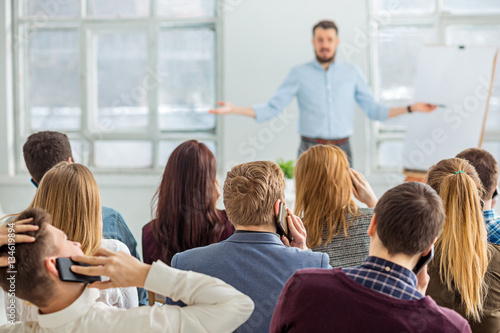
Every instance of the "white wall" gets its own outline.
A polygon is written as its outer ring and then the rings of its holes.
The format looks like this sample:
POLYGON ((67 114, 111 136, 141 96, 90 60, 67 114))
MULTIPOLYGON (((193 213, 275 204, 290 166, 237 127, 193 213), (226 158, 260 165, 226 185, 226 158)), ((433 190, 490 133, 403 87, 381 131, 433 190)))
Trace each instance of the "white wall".
MULTIPOLYGON (((231 2, 225 8, 223 51, 224 70, 223 77, 224 84, 223 93, 225 99, 239 105, 251 105, 267 101, 281 83, 292 66, 312 60, 314 56, 311 44, 311 28, 318 21, 325 18, 335 20, 340 28, 339 34, 342 42, 352 44, 356 33, 367 30, 367 0, 334 1, 328 0, 240 0, 231 2)), ((224 141, 222 145, 224 159, 221 178, 232 165, 251 160, 275 160, 280 157, 295 160, 299 141, 296 126, 297 105, 294 100, 285 112, 285 117, 274 124, 278 127, 285 123, 283 131, 273 131, 269 123, 259 125, 250 119, 238 116, 227 116, 222 119, 224 141), (258 149, 251 153, 252 138, 257 140, 258 149)), ((96 176, 101 190, 103 204, 121 212, 139 243, 141 242, 141 227, 151 219, 151 199, 159 182, 160 175, 147 177, 116 177, 96 176)), ((26 177, 11 177, 6 165, 7 149, 10 145, 7 129, 12 130, 6 118, 6 112, 10 107, 10 103, 0 99, 0 202, 5 213, 19 212, 29 204, 34 194, 35 190, 26 177)), ((355 166, 364 172, 366 150, 366 117, 357 109, 353 142, 355 166)), ((368 75, 368 49, 361 48, 347 58, 345 52, 339 51, 338 57, 356 64, 368 75)), ((0 97, 5 97, 5 73, 8 67, 5 62, 5 50, 0 47, 0 97)), ((398 177, 376 180, 375 193, 381 194, 393 183, 402 180, 398 177)), ((0 7, 0 21, 5 19, 3 3, 0 7)), ((5 26, 3 20, 0 24, 0 30, 5 26)), ((0 42, 5 34, 0 31, 0 42)))

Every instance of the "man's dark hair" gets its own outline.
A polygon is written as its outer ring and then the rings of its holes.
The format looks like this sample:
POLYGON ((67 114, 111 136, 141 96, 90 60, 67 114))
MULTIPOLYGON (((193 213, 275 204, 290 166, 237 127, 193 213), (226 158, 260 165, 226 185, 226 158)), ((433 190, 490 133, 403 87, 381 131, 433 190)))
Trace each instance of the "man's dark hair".
POLYGON ((416 255, 426 250, 431 244, 434 239, 439 236, 443 229, 445 218, 445 213, 442 201, 438 194, 428 185, 417 182, 406 182, 391 189, 382 196, 375 207, 375 211, 377 222, 377 233, 379 238, 390 254, 403 253, 409 255, 416 255))
POLYGON ((334 29, 337 35, 338 35, 338 28, 336 24, 332 21, 328 20, 324 20, 319 22, 315 25, 314 26, 312 31, 314 37, 314 33, 317 28, 328 29, 334 29))
POLYGON ((39 184, 45 173, 51 168, 58 163, 67 160, 70 156, 73 160, 70 143, 68 137, 63 133, 51 131, 43 131, 30 135, 23 147, 23 153, 26 165, 35 183, 39 184))
POLYGON ((10 256, 9 252, 14 249, 15 266, 12 270, 9 266, 0 268, 0 287, 4 289, 7 297, 12 292, 15 296, 28 301, 39 307, 47 306, 55 286, 50 276, 45 264, 45 260, 50 256, 55 255, 57 251, 52 236, 49 234, 47 226, 51 224, 51 219, 50 215, 40 208, 29 208, 16 217, 14 222, 25 219, 34 218, 30 224, 39 226, 39 230, 24 233, 27 235, 35 237, 34 243, 18 243, 14 245, 5 245, 0 248, 0 256, 10 256), (18 273, 9 273, 9 271, 15 271, 18 273))
POLYGON ((484 191, 482 194, 482 199, 485 201, 491 200, 496 187, 498 180, 498 173, 499 173, 497 161, 495 159, 489 152, 483 149, 479 148, 471 148, 463 151, 455 157, 460 158, 467 160, 476 170, 483 186, 484 191))

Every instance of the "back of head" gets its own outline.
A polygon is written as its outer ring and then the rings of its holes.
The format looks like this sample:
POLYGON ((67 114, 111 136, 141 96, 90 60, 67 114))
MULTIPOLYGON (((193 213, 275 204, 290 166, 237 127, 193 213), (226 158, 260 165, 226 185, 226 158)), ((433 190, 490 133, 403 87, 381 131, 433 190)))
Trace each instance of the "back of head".
POLYGON ((445 221, 445 215, 442 200, 430 186, 417 182, 406 182, 387 191, 380 199, 375 208, 375 212, 377 219, 377 235, 390 254, 395 254, 402 253, 411 256, 417 255, 428 249, 434 240, 442 232, 445 221))
POLYGON ((216 186, 216 173, 217 169, 215 157, 206 145, 195 140, 190 140, 179 145, 172 153, 166 165, 161 184, 156 194, 157 206, 155 217, 152 227, 156 241, 161 247, 156 249, 154 256, 169 263, 174 254, 189 249, 210 244, 217 241, 223 229, 216 208, 216 203, 220 192, 216 186))
POLYGON ((440 161, 429 169, 427 176, 429 185, 434 188, 443 200, 446 216, 446 220, 443 232, 436 244, 436 256, 435 263, 439 265, 439 271, 441 280, 449 290, 457 289, 461 296, 466 315, 472 319, 479 320, 482 311, 485 292, 483 283, 489 260, 486 243, 486 232, 480 200, 482 189, 481 182, 474 168, 468 161, 458 158, 453 158, 440 161))
POLYGON ((255 161, 234 166, 227 174, 223 189, 223 199, 228 217, 233 224, 238 225, 262 225, 275 223, 275 217, 274 204, 279 199, 284 203, 284 196, 285 182, 282 170, 276 163, 268 161, 255 161))
POLYGON ((344 152, 336 146, 317 145, 310 148, 298 158, 294 172, 296 183, 296 196, 295 213, 303 219, 308 235, 308 246, 315 247, 321 245, 324 226, 327 226, 327 238, 324 243, 330 242, 333 237, 343 230, 346 237, 348 226, 358 211, 357 207, 352 198, 353 186, 349 171, 349 162, 344 152), (346 213, 350 213, 353 218, 347 221, 346 213))
POLYGON ((23 147, 23 154, 27 168, 36 184, 39 184, 44 174, 51 168, 59 162, 66 161, 72 156, 71 146, 68 137, 64 133, 49 131, 44 131, 30 135, 23 147))
POLYGON ((43 209, 52 215, 52 225, 65 232, 69 239, 76 242, 80 242, 83 252, 87 255, 93 254, 100 246, 102 237, 101 212, 100 196, 98 186, 90 170, 86 167, 80 164, 75 163, 61 162, 52 168, 44 175, 30 207, 38 207, 43 209))
POLYGON ((463 151, 456 156, 458 158, 464 159, 471 163, 475 169, 480 179, 483 186, 484 192, 481 198, 485 201, 492 199, 493 194, 495 190, 498 180, 498 166, 497 162, 493 156, 487 151, 483 149, 479 148, 471 148, 463 151))
MULTIPOLYGON (((30 224, 39 226, 38 231, 26 232, 25 234, 35 237, 34 243, 16 243, 14 248, 14 255, 15 261, 13 270, 9 267, 0 267, 0 286, 4 289, 6 293, 15 293, 15 296, 28 301, 39 307, 46 306, 50 296, 53 294, 54 284, 51 279, 45 264, 45 259, 58 253, 52 237, 48 232, 47 227, 51 222, 50 215, 38 208, 29 208, 16 217, 15 220, 6 223, 9 223, 29 218, 34 218, 30 224), (14 275, 8 271, 17 271, 14 275)), ((0 256, 10 256, 9 252, 12 245, 5 245, 0 248, 0 256)))

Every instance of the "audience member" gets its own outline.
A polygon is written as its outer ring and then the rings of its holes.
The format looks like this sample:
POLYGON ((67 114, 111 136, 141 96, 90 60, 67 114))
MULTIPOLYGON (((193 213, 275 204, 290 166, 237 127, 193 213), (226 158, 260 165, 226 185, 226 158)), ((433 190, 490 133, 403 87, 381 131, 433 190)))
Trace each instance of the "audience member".
POLYGON ((486 150, 479 148, 470 148, 458 154, 456 157, 468 160, 476 170, 483 186, 484 192, 483 190, 482 200, 484 201, 483 214, 485 220, 488 238, 488 241, 494 244, 500 244, 500 215, 494 210, 492 202, 498 194, 498 165, 494 157, 486 150))
MULTIPOLYGON (((122 251, 129 254, 128 248, 122 243, 115 239, 102 239, 102 233, 101 206, 98 186, 92 174, 88 168, 80 164, 75 163, 61 162, 52 168, 44 175, 30 207, 42 208, 51 215, 52 225, 64 232, 70 240, 80 243, 84 255, 92 255, 101 247, 114 252, 122 251)), ((123 308, 130 308, 138 306, 137 288, 129 288, 107 289, 102 291, 99 300, 114 307, 123 308)), ((23 303, 18 305, 22 312, 19 319, 23 321, 36 320, 36 307, 23 303)))
POLYGON ((369 207, 375 207, 377 199, 368 183, 361 174, 349 168, 349 164, 346 154, 337 146, 318 145, 310 148, 300 156, 295 166, 296 192, 295 214, 301 217, 307 232, 307 243, 313 251, 328 253, 330 260, 330 265, 334 267, 347 267, 361 264, 368 254, 369 246, 369 238, 366 232, 373 214, 373 208, 358 208, 353 199, 352 195, 369 207))
POLYGON ((235 226, 235 234, 224 241, 204 247, 189 250, 175 255, 172 260, 172 267, 204 273, 221 279, 245 294, 250 296, 255 304, 255 310, 249 320, 239 328, 236 332, 268 332, 273 311, 281 291, 289 277, 299 269, 306 268, 330 268, 327 254, 306 251, 306 233, 301 220, 289 211, 288 226, 294 238, 290 247, 284 246, 289 243, 277 234, 276 218, 278 214, 280 202, 284 202, 284 194, 285 182, 283 173, 278 165, 272 162, 258 161, 235 166, 227 174, 223 190, 223 199, 229 219, 235 226))
MULTIPOLYGON (((38 226, 30 224, 26 225, 28 223, 32 221, 32 219, 27 219, 25 220, 18 221, 15 223, 8 223, 0 224, 0 247, 10 245, 15 245, 16 243, 31 242, 35 241, 34 237, 27 235, 22 234, 28 231, 34 231, 38 230, 38 226)), ((0 289, 0 326, 7 323, 7 317, 5 316, 7 307, 5 305, 5 294, 3 290, 4 289, 0 289)), ((7 256, 0 256, 0 267, 8 267, 9 263, 9 260, 7 256)), ((14 263, 11 259, 10 263, 14 263)))
MULTIPOLYGON (((51 131, 43 131, 30 135, 23 147, 23 153, 25 162, 28 170, 32 178, 31 181, 37 187, 45 173, 54 166, 60 162, 65 161, 70 163, 74 161, 70 144, 68 137, 63 133, 51 131)), ((140 259, 137 249, 137 242, 129 229, 120 213, 113 209, 102 206, 103 234, 104 238, 110 238, 119 240, 127 246, 131 254, 140 259)), ((148 305, 148 300, 146 290, 138 289, 139 305, 148 305)))
POLYGON ((172 153, 167 163, 161 183, 155 196, 157 203, 156 217, 143 228, 142 242, 144 262, 151 263, 157 260, 170 264, 172 258, 176 253, 197 247, 204 246, 224 240, 234 232, 234 226, 229 222, 225 211, 216 209, 217 201, 220 195, 220 190, 216 175, 217 170, 215 157, 206 145, 195 140, 190 140, 179 145, 172 153))
POLYGON ((444 230, 436 244, 435 258, 429 266, 430 283, 427 292, 438 304, 455 310, 468 320, 473 332, 499 332, 500 298, 500 246, 487 243, 487 235, 482 213, 481 201, 482 185, 477 173, 473 166, 464 159, 454 158, 441 161, 429 169, 427 176, 429 185, 439 194, 443 201, 446 215, 444 230))
POLYGON ((431 298, 423 296, 429 280, 425 266, 417 277, 412 271, 421 257, 428 254, 443 228, 445 218, 442 200, 428 185, 410 182, 398 186, 386 192, 377 204, 368 232, 371 239, 369 256, 361 266, 349 268, 328 270, 309 269, 296 272, 286 284, 280 297, 273 316, 270 332, 325 332, 330 331, 351 332, 471 332, 468 323, 455 312, 438 306, 431 298))
MULTIPOLYGON (((24 332, 121 332, 231 332, 249 317, 254 308, 251 299, 219 280, 205 275, 192 272, 185 272, 171 268, 160 262, 155 262, 152 266, 142 263, 135 258, 122 252, 116 253, 102 249, 95 253, 100 257, 84 257, 79 243, 68 240, 65 233, 51 225, 51 217, 40 209, 30 208, 19 215, 18 220, 33 218, 32 224, 40 229, 27 233, 36 239, 33 243, 17 244, 15 254, 15 294, 40 307, 38 321, 18 323, 9 323, 0 328, 3 333, 24 332), (57 257, 71 257, 77 261, 93 265, 93 267, 72 266, 72 270, 77 273, 94 276, 108 276, 111 280, 104 282, 94 282, 90 287, 102 288, 123 288, 139 286, 184 301, 188 306, 184 308, 173 306, 162 306, 144 307, 126 310, 113 308, 101 302, 95 302, 99 295, 98 289, 88 288, 85 283, 63 282, 59 278, 56 262, 57 257)), ((12 275, 7 268, 0 268, 0 285, 6 292, 10 292, 12 275)), ((0 255, 7 256, 9 251, 8 246, 3 245, 0 249, 0 255)))

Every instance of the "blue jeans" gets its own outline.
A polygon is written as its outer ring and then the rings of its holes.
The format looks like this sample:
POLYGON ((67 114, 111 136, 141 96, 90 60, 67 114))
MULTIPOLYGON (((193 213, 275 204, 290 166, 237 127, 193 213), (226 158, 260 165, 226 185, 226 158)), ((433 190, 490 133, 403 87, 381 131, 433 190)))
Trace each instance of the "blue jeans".
MULTIPOLYGON (((302 153, 303 153, 313 146, 318 145, 318 143, 314 141, 306 140, 302 138, 301 137, 301 141, 300 146, 298 152, 298 157, 300 157, 302 153)), ((347 156, 349 162, 351 167, 353 166, 352 155, 350 143, 349 139, 347 142, 337 145, 338 147, 344 151, 347 156)))

